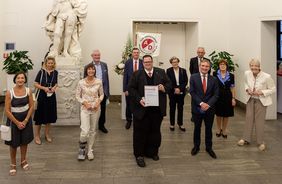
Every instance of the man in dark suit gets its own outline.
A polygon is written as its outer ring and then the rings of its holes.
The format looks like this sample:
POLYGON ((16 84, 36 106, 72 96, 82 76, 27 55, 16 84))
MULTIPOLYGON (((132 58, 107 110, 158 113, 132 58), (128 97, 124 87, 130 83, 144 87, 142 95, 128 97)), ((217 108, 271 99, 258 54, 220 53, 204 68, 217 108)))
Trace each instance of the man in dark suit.
POLYGON ((180 62, 179 58, 175 57, 173 57, 169 60, 172 66, 172 67, 168 68, 166 72, 172 83, 172 89, 169 93, 170 116, 170 130, 174 132, 175 119, 176 103, 177 105, 177 111, 178 109, 177 118, 177 123, 181 131, 186 131, 185 127, 183 125, 183 110, 184 100, 186 93, 186 88, 188 81, 188 79, 186 71, 184 68, 179 67, 179 62, 180 62))
MULTIPOLYGON (((190 65, 189 70, 191 75, 195 73, 198 73, 199 71, 199 65, 201 60, 205 59, 209 61, 210 61, 210 60, 204 57, 205 53, 205 49, 202 47, 198 47, 197 52, 197 56, 190 59, 190 65)), ((210 75, 210 71, 209 69, 209 73, 210 75)))
POLYGON ((144 69, 134 72, 130 80, 128 88, 131 99, 131 109, 133 113, 133 142, 134 154, 136 159, 137 165, 141 167, 145 167, 144 155, 145 156, 149 157, 156 161, 159 160, 158 151, 161 144, 161 134, 160 129, 163 118, 166 114, 166 93, 171 90, 171 83, 164 70, 159 68, 153 67, 153 58, 149 55, 144 55, 143 58, 143 63, 144 69), (155 86, 158 88, 159 102, 159 106, 145 106, 146 100, 144 97, 146 95, 144 90, 145 86, 155 86))
POLYGON ((130 97, 128 93, 128 84, 130 79, 132 75, 135 71, 143 69, 143 60, 141 59, 139 59, 139 53, 140 53, 138 48, 133 48, 132 53, 132 58, 126 61, 125 63, 123 79, 123 92, 125 93, 126 103, 126 118, 127 124, 126 122, 125 128, 128 129, 131 127, 132 119, 132 112, 130 108, 130 97))
MULTIPOLYGON (((100 130, 104 133, 108 133, 108 131, 105 127, 106 117, 106 102, 110 95, 109 90, 109 81, 108 72, 108 68, 106 63, 101 61, 100 59, 101 55, 99 50, 94 50, 91 56, 93 60, 91 63, 93 63, 95 67, 96 71, 96 78, 101 79, 103 84, 104 98, 100 104, 101 106, 101 111, 98 123, 99 130, 100 130)), ((85 71, 85 68, 84 69, 85 71)))
POLYGON ((205 143, 207 152, 212 158, 216 159, 217 157, 212 148, 212 128, 214 119, 215 109, 215 104, 218 98, 219 92, 217 81, 214 77, 208 74, 208 72, 210 69, 210 62, 205 59, 201 61, 199 68, 199 72, 192 75, 190 79, 190 91, 192 103, 192 114, 194 122, 194 146, 191 152, 192 155, 196 155, 200 150, 201 134, 201 128, 202 122, 204 119, 205 127, 205 143))

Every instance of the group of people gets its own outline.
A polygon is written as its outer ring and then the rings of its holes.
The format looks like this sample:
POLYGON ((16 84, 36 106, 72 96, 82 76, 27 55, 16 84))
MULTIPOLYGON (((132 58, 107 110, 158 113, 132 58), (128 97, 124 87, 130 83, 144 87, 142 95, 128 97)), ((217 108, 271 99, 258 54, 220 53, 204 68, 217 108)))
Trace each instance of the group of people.
MULTIPOLYGON (((185 132, 186 130, 183 124, 183 113, 184 99, 187 92, 191 94, 191 110, 194 127, 193 139, 194 145, 191 151, 191 155, 197 155, 200 149, 202 120, 205 124, 205 145, 207 153, 213 158, 218 158, 212 148, 212 128, 215 114, 217 122, 216 136, 227 139, 227 131, 228 117, 234 116, 235 96, 235 84, 234 75, 228 71, 228 62, 222 58, 219 62, 219 69, 211 74, 211 63, 206 57, 204 48, 199 47, 197 51, 198 56, 190 60, 190 80, 189 91, 187 91, 188 76, 186 70, 179 66, 180 58, 172 57, 169 61, 173 66, 165 70, 153 66, 153 59, 151 55, 144 55, 142 59, 138 58, 140 53, 138 48, 134 48, 132 52, 132 58, 125 63, 123 83, 123 88, 126 98, 126 123, 125 128, 129 129, 133 122, 133 150, 137 165, 141 167, 147 166, 144 157, 149 157, 156 161, 159 160, 159 148, 161 144, 161 125, 163 118, 166 114, 167 94, 169 98, 170 130, 175 131, 175 119, 180 130, 185 132), (158 106, 147 106, 144 90, 146 86, 155 86, 158 91, 158 106), (176 112, 177 106, 177 118, 175 118, 176 112)), ((50 132, 51 124, 57 121, 56 92, 58 85, 58 74, 54 57, 48 56, 45 61, 42 68, 37 74, 34 85, 39 90, 36 94, 37 104, 33 119, 35 123, 35 135, 33 134, 32 117, 34 106, 34 101, 31 90, 25 86, 27 79, 26 74, 22 72, 17 73, 14 78, 15 87, 7 91, 5 99, 5 112, 7 116, 7 123, 12 129, 12 140, 4 143, 10 146, 10 156, 11 162, 9 175, 16 175, 16 160, 17 146, 21 151, 21 167, 25 170, 30 169, 26 156, 28 144, 33 141, 38 145, 42 144, 40 133, 42 125, 45 125, 45 138, 48 143, 53 142, 50 132)), ((94 159, 93 149, 97 128, 104 133, 109 133, 105 126, 106 118, 106 103, 110 95, 109 90, 109 81, 107 64, 101 61, 101 54, 99 50, 94 50, 91 56, 93 60, 84 67, 84 77, 77 84, 76 97, 81 106, 81 118, 78 160, 94 159)), ((238 141, 239 146, 250 144, 252 132, 255 126, 257 141, 260 150, 265 150, 266 146, 263 140, 264 126, 264 121, 266 113, 266 107, 272 104, 271 96, 276 90, 274 83, 270 75, 261 71, 260 62, 253 58, 249 64, 251 70, 245 71, 245 88, 248 99, 246 107, 246 120, 243 138, 238 141)))

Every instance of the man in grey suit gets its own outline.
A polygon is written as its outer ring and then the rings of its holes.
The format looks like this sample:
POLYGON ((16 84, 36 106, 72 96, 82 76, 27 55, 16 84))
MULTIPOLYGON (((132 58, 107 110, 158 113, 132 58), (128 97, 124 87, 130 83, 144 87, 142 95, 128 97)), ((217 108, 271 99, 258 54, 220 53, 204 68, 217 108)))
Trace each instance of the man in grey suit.
POLYGON ((103 84, 104 98, 100 105, 101 105, 101 112, 98 124, 100 130, 104 133, 108 133, 108 131, 105 127, 106 115, 106 102, 110 95, 109 90, 109 81, 108 72, 108 68, 106 63, 101 61, 100 59, 101 55, 99 50, 94 50, 91 56, 93 60, 91 63, 93 63, 95 67, 96 71, 96 78, 101 79, 103 84))

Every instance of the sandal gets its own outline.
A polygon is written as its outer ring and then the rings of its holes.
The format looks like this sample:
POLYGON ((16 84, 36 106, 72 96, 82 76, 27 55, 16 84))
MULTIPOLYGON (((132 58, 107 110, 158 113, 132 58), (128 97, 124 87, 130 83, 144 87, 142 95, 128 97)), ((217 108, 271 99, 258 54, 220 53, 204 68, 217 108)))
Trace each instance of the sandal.
POLYGON ((15 176, 17 171, 16 169, 16 165, 14 164, 10 164, 10 168, 9 173, 10 176, 15 176))
POLYGON ((45 140, 49 143, 52 143, 52 138, 48 136, 49 137, 45 136, 45 140))
POLYGON ((25 160, 21 162, 21 165, 22 169, 26 171, 30 169, 30 168, 26 160, 25 160))
POLYGON ((40 138, 35 138, 34 140, 35 144, 40 145, 43 143, 41 141, 40 138))

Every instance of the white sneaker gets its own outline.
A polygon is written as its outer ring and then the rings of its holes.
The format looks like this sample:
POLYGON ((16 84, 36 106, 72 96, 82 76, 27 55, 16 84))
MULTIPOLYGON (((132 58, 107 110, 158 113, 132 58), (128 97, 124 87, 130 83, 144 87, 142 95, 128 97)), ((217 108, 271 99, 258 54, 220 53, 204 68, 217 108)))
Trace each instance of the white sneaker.
POLYGON ((250 144, 246 141, 242 139, 238 141, 237 145, 240 146, 246 145, 250 144))
POLYGON ((89 151, 87 155, 88 159, 89 160, 93 160, 94 158, 93 150, 89 151))
POLYGON ((263 143, 261 144, 260 144, 258 148, 259 148, 260 151, 264 151, 266 148, 265 144, 263 143))
POLYGON ((81 161, 85 160, 85 156, 86 158, 85 153, 85 149, 80 148, 79 151, 78 156, 78 160, 81 161))

